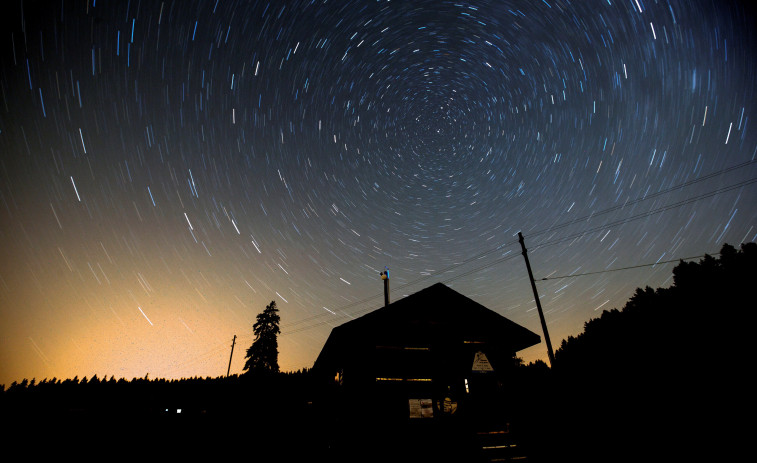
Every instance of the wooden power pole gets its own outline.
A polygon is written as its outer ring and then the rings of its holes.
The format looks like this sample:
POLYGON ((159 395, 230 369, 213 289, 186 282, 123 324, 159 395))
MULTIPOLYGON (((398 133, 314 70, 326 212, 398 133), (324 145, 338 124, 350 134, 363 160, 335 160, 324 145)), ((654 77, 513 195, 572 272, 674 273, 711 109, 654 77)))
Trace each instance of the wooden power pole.
POLYGON ((524 257, 531 285, 535 299, 537 308, 541 323, 548 351, 548 355, 550 363, 550 366, 554 368, 555 361, 552 347, 545 319, 541 305, 538 293, 533 276, 523 237, 521 232, 518 232, 519 240, 522 250, 522 254, 524 257))
POLYGON ((227 377, 229 376, 231 363, 232 361, 233 353, 236 337, 236 335, 234 335, 231 348, 231 352, 228 369, 227 370, 227 377))

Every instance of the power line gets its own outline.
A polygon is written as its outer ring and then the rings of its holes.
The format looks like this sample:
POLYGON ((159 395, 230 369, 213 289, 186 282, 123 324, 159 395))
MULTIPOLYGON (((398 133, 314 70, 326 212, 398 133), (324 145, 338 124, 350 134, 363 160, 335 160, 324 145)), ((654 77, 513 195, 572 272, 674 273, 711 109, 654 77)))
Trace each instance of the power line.
POLYGON ((472 274, 477 273, 482 270, 492 267, 498 264, 521 256, 517 254, 510 255, 504 256, 494 261, 479 267, 469 270, 464 273, 459 274, 442 281, 445 283, 449 283, 458 279, 472 274))
MULTIPOLYGON (((745 186, 750 184, 757 183, 757 177, 753 179, 706 193, 680 202, 665 206, 621 220, 586 230, 549 242, 539 244, 533 247, 533 250, 561 243, 565 241, 573 240, 592 233, 612 227, 620 225, 679 207, 745 186)), ((483 266, 472 269, 462 274, 452 277, 444 282, 450 282, 463 277, 493 266, 504 261, 517 257, 517 255, 502 258, 483 266)), ((539 234, 544 232, 538 232, 534 234, 539 234)))
POLYGON ((637 265, 591 272, 552 277, 547 277, 539 279, 539 281, 544 281, 577 277, 605 273, 627 270, 640 268, 665 264, 696 259, 703 258, 707 255, 711 255, 713 256, 721 254, 719 253, 715 253, 713 254, 708 254, 696 256, 669 260, 637 265))
POLYGON ((561 238, 554 241, 548 242, 535 246, 535 249, 556 244, 612 227, 618 226, 636 220, 647 217, 683 206, 746 186, 757 183, 757 177, 752 179, 740 182, 736 184, 721 188, 684 200, 623 219, 608 223, 561 238))
MULTIPOLYGON (((543 230, 530 233, 531 237, 536 236, 553 231, 609 213, 669 193, 750 165, 757 163, 757 159, 743 162, 683 183, 625 202, 621 205, 618 205, 553 226, 543 230)), ((507 247, 517 244, 517 239, 513 241, 485 251, 433 273, 421 277, 399 286, 394 289, 403 289, 417 284, 434 276, 445 273, 507 247)), ((301 324, 327 317, 330 318, 334 315, 323 313, 301 319, 283 326, 283 331, 301 324)), ((350 308, 370 301, 377 298, 382 297, 383 293, 376 294, 348 304, 335 310, 343 311, 350 308)), ((727 188, 733 189, 757 182, 756 178, 727 188)), ((492 265, 488 265, 445 281, 450 281, 473 273, 492 265)), ((598 227, 600 229, 618 225, 613 223, 598 227)), ((690 201, 697 201, 705 197, 698 197, 690 201)), ((683 204, 669 206, 670 208, 677 207, 683 204)), ((722 191, 716 190, 716 194, 730 190, 722 191)), ((321 326, 326 323, 320 323, 313 326, 321 326)), ((501 262, 503 260, 498 260, 494 264, 501 262)), ((545 244, 533 248, 537 249, 545 244)), ((663 209, 656 212, 664 212, 663 209)), ((584 233, 592 233, 591 230, 584 233)), ((303 331, 299 329, 293 332, 303 331)), ((633 218, 628 220, 637 220, 633 218)))
POLYGON ((226 343, 213 348, 211 350, 190 359, 184 362, 169 368, 167 371, 169 373, 178 372, 188 366, 192 364, 198 363, 210 359, 213 355, 218 355, 226 349, 226 343))
POLYGON ((530 233, 529 236, 535 236, 546 233, 597 217, 605 214, 619 210, 629 206, 673 192, 678 190, 732 171, 740 169, 752 164, 757 163, 757 159, 738 164, 706 175, 659 191, 654 193, 648 194, 633 200, 629 200, 620 205, 613 206, 604 210, 567 221, 540 231, 530 233))
MULTIPOLYGON (((417 284, 431 277, 448 272, 467 263, 485 256, 495 251, 499 251, 504 247, 518 243, 517 239, 516 241, 498 247, 492 250, 488 250, 458 263, 450 265, 446 268, 403 284, 399 285, 394 289, 403 289, 417 284)), ((356 317, 362 315, 375 309, 374 307, 370 307, 361 309, 348 314, 344 310, 370 301, 376 299, 383 297, 383 293, 377 293, 377 294, 343 306, 337 310, 344 312, 344 315, 336 314, 341 319, 348 317, 356 317)), ((328 319, 314 324, 306 325, 294 330, 282 331, 281 335, 293 334, 332 323, 334 315, 320 314, 307 319, 308 321, 328 316, 328 319)), ((518 255, 512 255, 498 260, 491 264, 492 265, 517 256, 518 255)), ((479 271, 480 267, 472 271, 459 276, 462 276, 479 271)), ((450 279, 443 282, 452 281, 450 279)))
MULTIPOLYGON (((611 227, 617 226, 664 212, 724 193, 756 183, 757 177, 721 188, 668 205, 606 224, 588 229, 553 241, 540 244, 533 247, 534 250, 571 240, 611 227)), ((476 260, 510 245, 518 243, 517 240, 480 253, 473 257, 434 273, 417 279, 400 286, 400 288, 408 287, 431 277, 459 267, 471 261, 476 260)), ((442 281, 448 283, 517 257, 519 255, 504 256, 492 262, 457 275, 442 281)), ((329 319, 312 325, 303 326, 298 329, 288 332, 289 335, 328 324, 333 320, 329 319)), ((528 235, 535 236, 587 219, 581 218, 528 235)), ((344 306, 342 310, 383 296, 383 292, 373 296, 344 306)), ((721 171, 720 173, 726 172, 753 163, 757 161, 750 161, 721 171)), ((623 206, 615 206, 590 216, 592 218, 622 207, 623 206)), ((359 316, 372 310, 374 308, 367 308, 345 316, 359 316)), ((639 198, 633 202, 639 202, 652 197, 652 195, 648 195, 644 198, 639 198)), ((669 192, 681 187, 680 185, 664 191, 669 192)), ((705 178, 710 178, 716 174, 711 174, 705 178)), ((319 318, 326 314, 321 314, 315 317, 319 318)), ((659 192, 654 195, 659 196, 663 192, 659 192)), ((686 183, 691 185, 694 181, 686 183)))
MULTIPOLYGON (((549 246, 580 237, 594 232, 623 224, 676 208, 720 194, 757 183, 757 177, 721 188, 684 200, 643 213, 576 233, 553 241, 536 245, 533 249, 549 246)), ((738 169, 757 163, 757 159, 744 162, 671 187, 606 209, 534 232, 528 236, 536 236, 553 231, 609 213, 692 185, 738 169)), ((476 260, 508 247, 518 244, 518 240, 513 240, 437 271, 398 286, 396 289, 403 289, 417 284, 434 276, 448 272, 476 260)), ((298 320, 289 325, 285 325, 281 335, 292 334, 329 324, 333 321, 332 314, 319 314, 298 320), (286 329, 329 316, 327 320, 305 325, 293 330, 286 329)), ((373 307, 366 308, 347 314, 345 310, 368 302, 383 297, 383 293, 376 294, 348 304, 336 309, 345 315, 337 315, 341 319, 348 317, 356 317, 373 310, 373 307)), ((490 263, 470 270, 442 281, 448 283, 517 257, 517 254, 504 256, 490 263)), ((687 258, 608 270, 603 271, 557 277, 543 278, 541 281, 637 268, 663 264, 675 261, 694 259, 699 257, 687 258)), ((184 366, 210 354, 215 354, 219 347, 212 351, 175 367, 174 370, 184 366)))
MULTIPOLYGON (((501 245, 496 248, 487 250, 442 269, 398 286, 395 286, 394 290, 400 290, 417 284, 434 276, 448 272, 468 263, 486 256, 487 255, 500 250, 504 248, 518 243, 516 239, 515 241, 501 245)), ((336 309, 340 311, 365 303, 377 298, 384 297, 382 292, 348 304, 336 309)), ((298 320, 289 325, 285 325, 285 328, 289 328, 305 322, 327 317, 334 316, 329 314, 318 314, 313 316, 298 320)))

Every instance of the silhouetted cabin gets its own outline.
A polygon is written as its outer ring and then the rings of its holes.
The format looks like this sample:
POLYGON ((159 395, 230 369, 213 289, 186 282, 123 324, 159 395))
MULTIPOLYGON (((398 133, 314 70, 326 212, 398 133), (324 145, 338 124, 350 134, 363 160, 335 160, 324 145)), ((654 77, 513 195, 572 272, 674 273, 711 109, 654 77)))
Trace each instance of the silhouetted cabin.
POLYGON ((348 413, 368 414, 375 418, 435 418, 447 415, 460 414, 477 402, 484 402, 506 387, 508 373, 514 366, 514 353, 541 342, 538 335, 442 284, 438 283, 333 329, 314 365, 313 371, 323 382, 328 383, 342 410, 348 413))

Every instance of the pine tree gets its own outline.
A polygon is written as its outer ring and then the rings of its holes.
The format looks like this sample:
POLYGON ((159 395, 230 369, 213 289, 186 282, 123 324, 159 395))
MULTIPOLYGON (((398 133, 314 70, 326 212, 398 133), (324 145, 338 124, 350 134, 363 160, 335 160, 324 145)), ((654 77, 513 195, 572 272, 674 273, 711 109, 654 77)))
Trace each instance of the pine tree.
POLYGON ((277 336, 280 332, 279 324, 280 320, 275 301, 272 301, 263 312, 257 315, 256 322, 253 326, 255 337, 253 344, 247 350, 244 370, 249 373, 279 373, 278 356, 278 347, 277 336))

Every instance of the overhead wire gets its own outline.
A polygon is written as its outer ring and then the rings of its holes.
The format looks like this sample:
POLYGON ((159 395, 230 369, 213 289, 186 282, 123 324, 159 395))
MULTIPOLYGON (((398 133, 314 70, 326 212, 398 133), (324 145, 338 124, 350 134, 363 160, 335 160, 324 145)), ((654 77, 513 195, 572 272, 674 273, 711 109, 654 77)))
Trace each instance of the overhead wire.
MULTIPOLYGON (((757 159, 753 159, 729 167, 677 185, 648 194, 633 200, 626 200, 623 204, 610 207, 603 210, 570 220, 554 226, 549 227, 543 230, 529 233, 531 237, 547 233, 578 223, 586 221, 605 214, 619 210, 632 205, 670 193, 695 184, 724 174, 757 163, 757 159)), ((749 183, 753 183, 753 178, 749 183)))
MULTIPOLYGON (((661 213, 733 190, 757 183, 757 177, 715 190, 629 217, 595 227, 552 241, 541 243, 530 249, 535 250, 567 241, 576 239, 589 234, 661 213)), ((746 162, 680 185, 628 202, 623 206, 614 206, 591 215, 576 219, 539 231, 530 233, 529 236, 536 236, 610 212, 621 209, 627 205, 636 203, 674 191, 702 180, 712 178, 717 175, 757 162, 757 160, 746 162)), ((401 285, 399 289, 414 285, 429 278, 449 271, 509 246, 519 242, 514 241, 480 253, 473 257, 452 265, 435 273, 427 275, 401 285)), ((442 281, 448 283, 517 257, 519 254, 504 256, 494 261, 454 276, 442 281)), ((307 325, 287 333, 292 334, 318 327, 333 322, 333 317, 328 320, 311 325, 307 325)), ((382 293, 346 305, 344 309, 381 297, 382 293)), ((366 308, 351 314, 346 314, 347 317, 359 316, 372 310, 374 308, 366 308)))
MULTIPOLYGON (((720 194, 757 183, 757 177, 734 184, 626 218, 578 232, 568 236, 538 244, 530 249, 535 250, 579 238, 583 236, 673 209, 720 194)), ((653 193, 631 200, 627 200, 621 205, 614 206, 540 230, 529 233, 529 237, 537 236, 567 227, 577 223, 587 221, 605 214, 623 209, 629 206, 673 192, 692 185, 756 163, 756 158, 653 193)), ((395 287, 395 289, 405 289, 435 276, 449 272, 474 261, 519 243, 513 240, 441 269, 395 287)), ((281 336, 289 335, 334 323, 334 312, 328 314, 324 313, 301 319, 282 327, 281 336), (329 318, 311 324, 307 323, 328 317, 329 318), (292 328, 304 324, 296 329, 292 328)), ((350 303, 335 309, 343 314, 336 314, 337 318, 357 317, 374 309, 373 307, 364 308, 348 314, 346 310, 382 297, 384 293, 378 293, 350 303)), ((454 276, 442 281, 448 283, 517 257, 518 253, 503 256, 494 261, 454 276)), ((574 275, 580 276, 659 265, 676 261, 694 259, 698 257, 686 258, 601 271, 574 275)), ((215 353, 222 348, 218 347, 207 353, 173 368, 175 370, 215 353)), ((560 277, 544 277, 540 281, 573 277, 569 275, 560 277)))
POLYGON ((573 234, 556 240, 538 244, 532 249, 537 249, 548 246, 575 239, 598 231, 617 226, 633 221, 677 208, 686 205, 724 193, 756 183, 757 183, 757 178, 752 178, 730 186, 724 187, 696 196, 671 204, 667 205, 623 219, 608 223, 579 232, 573 234))
POLYGON ((714 256, 721 254, 719 253, 715 253, 711 254, 708 254, 696 256, 674 259, 669 260, 623 267, 598 271, 579 273, 581 274, 575 274, 559 276, 547 277, 536 279, 539 281, 544 281, 562 279, 599 274, 640 268, 661 265, 676 262, 686 261, 703 258, 707 255, 714 256))
MULTIPOLYGON (((504 244, 493 249, 489 249, 462 261, 452 264, 447 267, 420 277, 406 283, 394 287, 394 289, 403 289, 417 284, 434 276, 448 272, 468 263, 479 259, 509 246, 513 244, 517 244, 517 239, 513 242, 504 244)), ((357 301, 352 302, 340 307, 335 310, 343 311, 349 308, 365 303, 378 298, 383 297, 383 291, 357 301)), ((304 322, 326 317, 333 316, 333 314, 327 314, 323 313, 304 318, 291 323, 285 327, 290 328, 304 322)))

